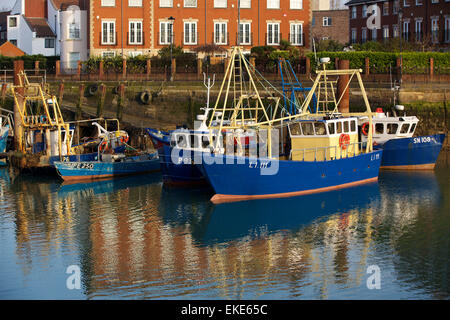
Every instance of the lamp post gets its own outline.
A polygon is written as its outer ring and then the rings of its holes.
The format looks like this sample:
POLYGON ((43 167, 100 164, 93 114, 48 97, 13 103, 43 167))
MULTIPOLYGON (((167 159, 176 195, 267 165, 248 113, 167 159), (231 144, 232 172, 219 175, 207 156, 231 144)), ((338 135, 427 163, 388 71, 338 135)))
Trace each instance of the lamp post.
POLYGON ((403 11, 402 8, 400 8, 398 13, 399 23, 399 28, 400 50, 400 77, 399 82, 401 86, 402 83, 402 69, 403 65, 402 56, 402 39, 403 35, 402 24, 403 11))
POLYGON ((173 26, 175 18, 171 16, 167 19, 170 21, 170 34, 169 32, 170 39, 170 80, 172 83, 173 79, 173 67, 172 58, 173 40, 173 26))

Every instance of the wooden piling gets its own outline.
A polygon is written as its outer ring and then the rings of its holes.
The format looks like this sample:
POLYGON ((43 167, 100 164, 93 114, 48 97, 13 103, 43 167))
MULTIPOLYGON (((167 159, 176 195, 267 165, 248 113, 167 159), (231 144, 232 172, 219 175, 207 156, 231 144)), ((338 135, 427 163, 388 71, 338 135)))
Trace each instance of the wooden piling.
POLYGON ((14 124, 15 122, 14 131, 14 138, 15 150, 22 152, 23 150, 23 127, 22 123, 20 106, 23 106, 24 101, 23 97, 24 93, 24 89, 23 84, 20 83, 19 73, 24 71, 24 60, 14 60, 14 86, 22 86, 18 88, 14 88, 17 94, 17 103, 14 104, 14 124))
MULTIPOLYGON (((6 107, 6 100, 7 84, 5 83, 3 83, 1 87, 1 107, 4 108, 6 107)), ((1 112, 0 110, 0 114, 2 114, 1 112)))
POLYGON ((125 86, 122 82, 119 86, 118 91, 118 95, 117 112, 116 116, 119 121, 123 120, 122 119, 123 113, 123 109, 125 98, 125 86))
POLYGON ((106 85, 102 84, 101 83, 99 90, 100 88, 100 93, 98 98, 97 111, 97 117, 103 117, 103 111, 106 94, 106 85))
MULTIPOLYGON (((338 99, 341 99, 339 104, 338 107, 339 111, 343 113, 348 113, 349 111, 349 88, 347 84, 349 80, 349 75, 340 75, 337 84, 337 95, 338 99)), ((339 60, 339 68, 340 70, 349 69, 349 60, 339 60)))
POLYGON ((58 96, 58 103, 61 107, 63 101, 64 93, 64 83, 60 83, 59 85, 58 96))

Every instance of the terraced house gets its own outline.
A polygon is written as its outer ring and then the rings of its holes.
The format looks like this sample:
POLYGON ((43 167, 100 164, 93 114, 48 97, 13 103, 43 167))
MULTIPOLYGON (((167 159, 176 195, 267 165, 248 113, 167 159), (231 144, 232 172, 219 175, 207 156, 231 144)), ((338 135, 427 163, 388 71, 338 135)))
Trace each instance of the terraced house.
POLYGON ((392 38, 397 38, 402 37, 402 41, 411 41, 430 44, 440 48, 450 48, 450 0, 393 0, 385 1, 363 0, 351 0, 345 4, 349 7, 350 23, 350 43, 363 43, 367 41, 381 41, 392 38), (377 5, 379 14, 380 23, 378 28, 370 28, 367 23, 368 18, 375 13, 374 9, 371 5, 377 5))
POLYGON ((310 47, 310 23, 311 17, 310 0, 90 0, 90 54, 98 56, 111 56, 118 55, 133 56, 141 54, 156 54, 159 49, 171 45, 182 46, 186 51, 190 51, 199 46, 214 44, 227 49, 238 44, 249 50, 252 46, 269 45, 277 46, 282 39, 289 40, 293 45, 310 47), (240 2, 240 10, 237 9, 240 2))

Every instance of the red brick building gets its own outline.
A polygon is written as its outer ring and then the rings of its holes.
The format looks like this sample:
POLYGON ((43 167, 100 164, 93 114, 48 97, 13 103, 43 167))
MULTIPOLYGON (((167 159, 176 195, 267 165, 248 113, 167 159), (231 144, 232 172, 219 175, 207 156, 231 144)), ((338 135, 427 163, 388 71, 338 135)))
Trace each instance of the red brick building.
POLYGON ((361 43, 374 40, 379 41, 384 39, 397 38, 402 34, 403 41, 428 42, 438 47, 444 47, 448 48, 450 45, 450 0, 392 0, 386 1, 364 0, 351 0, 345 4, 349 7, 350 25, 350 35, 349 40, 353 43, 361 43), (366 22, 373 12, 368 8, 372 5, 377 5, 379 14, 380 23, 377 29, 370 28, 366 22))
POLYGON ((316 41, 325 40, 333 40, 338 42, 344 44, 348 43, 349 39, 349 17, 348 10, 318 10, 312 12, 313 16, 312 25, 312 36, 316 41))
POLYGON ((200 46, 208 44, 215 44, 227 49, 238 44, 249 50, 252 46, 267 45, 277 46, 282 38, 288 40, 294 45, 310 47, 310 27, 311 13, 309 0, 240 0, 241 9, 237 10, 238 0, 155 0, 151 1, 133 0, 91 0, 90 9, 90 43, 91 55, 110 56, 120 54, 127 55, 154 54, 160 49, 171 44, 181 46, 188 51, 200 46), (238 32, 238 11, 240 11, 240 32, 238 32))

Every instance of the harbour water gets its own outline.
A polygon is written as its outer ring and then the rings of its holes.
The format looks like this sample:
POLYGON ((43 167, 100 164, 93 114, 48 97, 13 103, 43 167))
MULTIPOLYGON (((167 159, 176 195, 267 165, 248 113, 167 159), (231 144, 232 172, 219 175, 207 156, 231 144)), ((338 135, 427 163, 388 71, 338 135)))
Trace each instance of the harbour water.
POLYGON ((0 299, 450 299, 450 179, 449 152, 440 155, 438 167, 435 172, 382 172, 377 183, 325 193, 292 198, 263 200, 213 205, 209 200, 212 194, 209 189, 176 189, 163 187, 158 173, 83 184, 64 184, 57 178, 30 176, 11 176, 7 167, 0 170, 0 299), (71 265, 81 271, 81 289, 68 289, 67 281, 71 274, 66 272, 71 265), (373 270, 379 270, 379 289, 370 285, 373 270))

